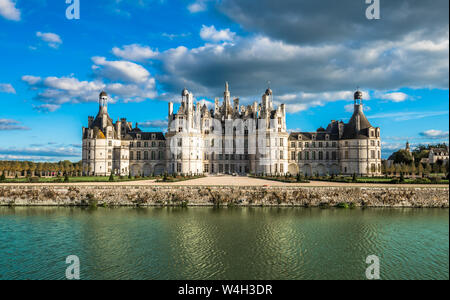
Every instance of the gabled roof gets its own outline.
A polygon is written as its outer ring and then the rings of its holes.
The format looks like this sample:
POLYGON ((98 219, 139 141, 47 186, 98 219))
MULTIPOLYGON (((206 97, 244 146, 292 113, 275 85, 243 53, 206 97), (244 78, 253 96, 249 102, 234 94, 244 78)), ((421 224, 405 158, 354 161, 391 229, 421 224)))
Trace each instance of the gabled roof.
POLYGON ((353 139, 366 138, 369 136, 368 131, 367 129, 373 127, 368 120, 364 114, 362 110, 362 108, 358 109, 355 109, 355 111, 348 123, 344 125, 344 131, 342 139, 353 139), (359 126, 359 132, 358 129, 358 124, 359 126))

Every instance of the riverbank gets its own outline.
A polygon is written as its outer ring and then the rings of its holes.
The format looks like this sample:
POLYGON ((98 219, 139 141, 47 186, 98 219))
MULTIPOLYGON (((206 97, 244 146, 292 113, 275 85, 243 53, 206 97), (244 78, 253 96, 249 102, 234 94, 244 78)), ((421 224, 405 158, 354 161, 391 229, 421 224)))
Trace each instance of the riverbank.
POLYGON ((92 184, 42 184, 0 185, 0 206, 144 206, 262 206, 294 206, 317 207, 347 206, 352 207, 420 207, 449 208, 449 186, 381 186, 343 185, 339 186, 271 185, 246 186, 236 185, 208 186, 191 184, 189 186, 187 182, 172 184, 159 184, 155 183, 141 184, 130 183, 92 184))

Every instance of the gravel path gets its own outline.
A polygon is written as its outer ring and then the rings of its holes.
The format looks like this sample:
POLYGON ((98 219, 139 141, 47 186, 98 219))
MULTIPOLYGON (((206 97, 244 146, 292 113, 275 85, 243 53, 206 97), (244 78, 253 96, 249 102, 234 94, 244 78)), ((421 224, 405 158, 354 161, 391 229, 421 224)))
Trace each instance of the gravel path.
POLYGON ((156 183, 155 180, 124 182, 114 182, 112 183, 108 182, 100 183, 96 182, 86 183, 52 183, 20 184, 0 184, 0 186, 9 185, 20 185, 33 186, 40 185, 59 186, 57 185, 66 186, 85 186, 102 185, 100 186, 117 185, 149 186, 156 185, 181 186, 266 186, 293 186, 316 187, 397 187, 440 187, 440 188, 444 187, 448 188, 449 186, 445 184, 440 185, 406 184, 402 185, 380 184, 350 183, 327 182, 317 181, 312 181, 309 183, 286 183, 252 178, 244 177, 222 176, 214 176, 212 177, 207 177, 175 183, 156 183))

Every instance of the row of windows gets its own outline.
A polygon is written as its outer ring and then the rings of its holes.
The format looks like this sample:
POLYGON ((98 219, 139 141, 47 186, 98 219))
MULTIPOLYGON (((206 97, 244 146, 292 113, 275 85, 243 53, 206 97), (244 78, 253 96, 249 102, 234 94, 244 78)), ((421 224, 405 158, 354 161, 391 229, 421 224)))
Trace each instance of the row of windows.
POLYGON ((291 152, 291 160, 299 160, 297 161, 304 160, 317 160, 315 159, 322 160, 331 160, 337 160, 337 152, 333 151, 330 157, 330 152, 325 152, 325 156, 324 157, 324 152, 320 151, 319 152, 311 151, 313 152, 306 151, 305 152, 301 152, 295 153, 297 152, 291 152))
POLYGON ((324 146, 328 148, 331 144, 331 147, 336 147, 338 143, 334 142, 316 142, 297 142, 291 142, 291 148, 295 148, 297 146, 298 148, 302 148, 304 144, 305 149, 306 148, 316 148, 317 144, 319 148, 323 148, 324 146))
MULTIPOLYGON (((291 160, 329 160, 337 160, 337 152, 335 151, 331 152, 330 156, 330 152, 314 151, 309 152, 311 151, 298 152, 292 151, 291 154, 291 160)), ((376 152, 375 150, 371 150, 370 154, 370 158, 373 159, 381 159, 381 153, 380 151, 376 152)), ((345 150, 344 155, 345 160, 350 158, 349 152, 345 150)))
MULTIPOLYGON (((135 142, 130 142, 130 147, 132 148, 134 147, 141 148, 143 144, 144 149, 149 147, 149 143, 147 142, 139 142, 133 143, 135 142)), ((151 141, 151 147, 155 147, 157 146, 157 142, 153 141, 152 143, 151 141)), ((164 147, 164 142, 160 142, 158 143, 159 147, 164 147)))
MULTIPOLYGON (((142 153, 141 151, 133 152, 131 150, 130 155, 130 160, 149 160, 149 152, 147 151, 143 151, 143 156, 142 158, 142 153), (136 157, 135 155, 136 153, 136 157)), ((150 153, 150 160, 156 160, 156 159, 160 160, 164 159, 164 155, 162 151, 157 152, 153 151, 151 152, 150 153)))

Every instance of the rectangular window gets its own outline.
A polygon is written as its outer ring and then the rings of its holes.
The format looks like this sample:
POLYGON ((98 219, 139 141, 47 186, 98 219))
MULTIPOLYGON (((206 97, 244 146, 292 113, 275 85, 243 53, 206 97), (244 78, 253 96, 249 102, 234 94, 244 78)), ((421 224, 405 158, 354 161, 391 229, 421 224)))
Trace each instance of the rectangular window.
POLYGON ((284 159, 284 153, 281 149, 280 154, 280 159, 284 159))
POLYGON ((282 137, 280 140, 280 147, 283 147, 284 145, 284 140, 282 137))
POLYGON ((291 142, 291 148, 295 148, 295 142, 291 142))
POLYGON ((141 160, 141 152, 139 151, 137 151, 137 160, 141 160))
POLYGON ((295 160, 296 157, 294 156, 296 156, 294 151, 292 151, 291 154, 291 160, 295 160))

